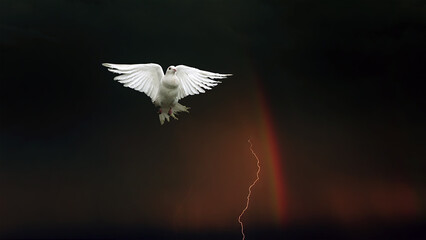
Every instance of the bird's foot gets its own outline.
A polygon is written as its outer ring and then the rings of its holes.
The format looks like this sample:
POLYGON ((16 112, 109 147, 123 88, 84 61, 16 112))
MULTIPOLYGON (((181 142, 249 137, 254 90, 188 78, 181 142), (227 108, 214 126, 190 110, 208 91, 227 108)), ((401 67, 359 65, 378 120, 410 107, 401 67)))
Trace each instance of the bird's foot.
POLYGON ((159 107, 157 113, 160 114, 162 113, 162 109, 160 108, 159 107))
POLYGON ((175 119, 175 120, 179 120, 178 119, 174 113, 171 107, 168 112, 168 115, 175 119))

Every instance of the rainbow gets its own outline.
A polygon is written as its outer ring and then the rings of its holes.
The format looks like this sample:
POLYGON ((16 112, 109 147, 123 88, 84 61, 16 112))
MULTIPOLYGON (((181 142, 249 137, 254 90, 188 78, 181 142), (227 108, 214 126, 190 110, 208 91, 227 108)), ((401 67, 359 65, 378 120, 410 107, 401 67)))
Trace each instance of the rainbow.
POLYGON ((258 126, 260 141, 261 145, 257 147, 261 148, 264 155, 262 156, 266 172, 263 176, 267 176, 266 180, 273 190, 271 198, 271 204, 273 204, 276 210, 276 221, 281 225, 285 224, 287 217, 287 204, 286 193, 287 187, 283 173, 283 157, 280 151, 279 142, 276 132, 274 120, 270 109, 268 99, 264 93, 264 90, 259 77, 256 77, 257 87, 258 90, 256 94, 259 112, 258 126))

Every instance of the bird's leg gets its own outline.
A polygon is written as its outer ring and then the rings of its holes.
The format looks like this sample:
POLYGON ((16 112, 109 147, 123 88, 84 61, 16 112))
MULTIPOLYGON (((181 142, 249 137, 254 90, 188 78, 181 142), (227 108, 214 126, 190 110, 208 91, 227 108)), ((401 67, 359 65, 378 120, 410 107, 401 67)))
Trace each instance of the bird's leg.
POLYGON ((178 119, 174 113, 171 107, 168 112, 168 115, 172 117, 176 120, 178 120, 178 119))
POLYGON ((161 107, 159 107, 157 112, 159 113, 157 114, 161 114, 162 112, 162 111, 161 107))

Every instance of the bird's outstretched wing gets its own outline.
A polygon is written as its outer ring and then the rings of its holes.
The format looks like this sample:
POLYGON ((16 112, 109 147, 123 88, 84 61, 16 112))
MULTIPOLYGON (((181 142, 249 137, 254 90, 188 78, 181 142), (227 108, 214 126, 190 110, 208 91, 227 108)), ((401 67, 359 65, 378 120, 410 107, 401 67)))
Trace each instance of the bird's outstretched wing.
POLYGON ((197 69, 197 68, 190 67, 183 65, 178 65, 176 68, 176 74, 181 83, 181 88, 178 94, 178 100, 183 98, 189 95, 193 95, 206 92, 204 90, 208 90, 217 85, 221 81, 212 80, 215 79, 222 79, 233 74, 224 74, 214 73, 197 69))
POLYGON ((125 85, 125 87, 129 87, 141 92, 143 92, 151 98, 153 102, 155 101, 160 83, 161 80, 164 75, 163 71, 160 65, 152 63, 146 64, 129 64, 131 65, 123 64, 117 64, 103 63, 102 65, 108 68, 109 71, 116 73, 121 74, 113 79, 116 80, 125 85))

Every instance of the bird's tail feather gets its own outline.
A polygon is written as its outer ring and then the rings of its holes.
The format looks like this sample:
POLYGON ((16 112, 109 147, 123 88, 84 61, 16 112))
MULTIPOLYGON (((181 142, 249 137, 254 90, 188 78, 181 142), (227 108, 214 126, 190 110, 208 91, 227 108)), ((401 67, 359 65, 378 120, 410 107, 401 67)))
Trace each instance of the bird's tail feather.
POLYGON ((178 120, 179 119, 175 116, 180 112, 187 112, 189 113, 188 109, 189 110, 190 108, 185 106, 178 103, 176 103, 171 109, 169 112, 170 108, 161 108, 161 113, 159 114, 159 118, 161 125, 163 125, 165 121, 165 120, 170 121, 170 117, 174 118, 174 119, 178 120))
POLYGON ((176 103, 174 107, 173 108, 173 113, 177 114, 179 112, 185 112, 189 113, 189 111, 188 111, 190 108, 180 104, 181 103, 176 103))

